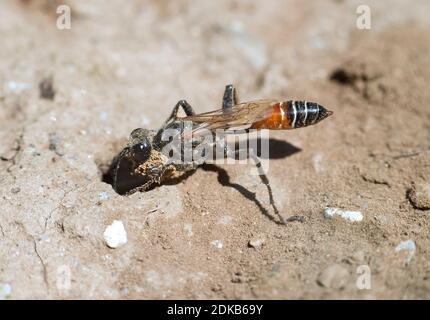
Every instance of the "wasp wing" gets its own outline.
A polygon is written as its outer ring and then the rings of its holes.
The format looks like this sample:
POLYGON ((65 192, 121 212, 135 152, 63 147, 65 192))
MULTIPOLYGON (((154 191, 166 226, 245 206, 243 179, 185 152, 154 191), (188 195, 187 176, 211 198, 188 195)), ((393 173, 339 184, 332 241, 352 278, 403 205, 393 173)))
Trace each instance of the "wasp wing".
POLYGON ((193 122, 194 126, 193 131, 194 136, 201 134, 205 131, 213 131, 219 129, 228 130, 232 131, 242 129, 248 129, 254 122, 261 121, 270 117, 273 112, 273 105, 278 102, 275 100, 256 100, 258 101, 247 102, 238 104, 226 109, 220 109, 187 117, 181 118, 181 120, 193 122))

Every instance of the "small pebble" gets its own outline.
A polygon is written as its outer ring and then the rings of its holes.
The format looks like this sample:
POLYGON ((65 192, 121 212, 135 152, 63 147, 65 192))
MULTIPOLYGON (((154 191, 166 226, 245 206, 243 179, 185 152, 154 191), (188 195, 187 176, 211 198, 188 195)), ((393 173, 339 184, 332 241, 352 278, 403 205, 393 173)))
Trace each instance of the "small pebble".
POLYGON ((414 255, 416 250, 416 246, 414 241, 410 239, 409 240, 403 241, 401 241, 399 245, 395 248, 395 252, 399 252, 403 250, 407 250, 408 252, 408 254, 405 260, 405 264, 409 264, 412 259, 414 255))
POLYGON ((223 246, 223 242, 220 240, 213 240, 211 243, 212 245, 219 249, 221 249, 223 246))
POLYGON ((256 239, 251 239, 248 244, 250 247, 257 248, 261 247, 264 243, 265 242, 264 239, 254 238, 256 239))
POLYGON ((187 223, 187 224, 184 225, 184 229, 189 237, 191 237, 193 234, 192 228, 192 224, 187 223))
POLYGON ((126 286, 124 289, 123 287, 120 291, 121 294, 126 296, 127 295, 129 294, 129 290, 126 286))
POLYGON ((56 133, 50 133, 49 136, 49 150, 54 151, 58 156, 62 156, 64 155, 64 151, 62 150, 61 141, 59 137, 58 137, 56 133))
POLYGON ((417 209, 423 210, 427 210, 430 209, 430 183, 418 183, 413 185, 411 189, 409 189, 407 195, 409 200, 413 206, 417 209))
POLYGON ((338 208, 334 208, 326 207, 324 210, 324 217, 330 219, 336 217, 334 216, 339 216, 343 218, 344 219, 354 222, 358 222, 363 220, 363 215, 361 212, 357 211, 345 211, 338 208))
POLYGON ((108 200, 109 198, 109 196, 107 192, 101 192, 98 194, 99 200, 108 200))
POLYGON ((113 248, 117 248, 127 243, 127 234, 123 225, 122 221, 118 220, 114 220, 112 224, 108 226, 103 234, 104 239, 108 247, 113 248))
POLYGON ((24 90, 29 89, 33 86, 32 85, 28 83, 13 81, 9 81, 7 84, 7 88, 11 91, 20 91, 24 90))
POLYGON ((322 271, 317 280, 317 283, 321 286, 328 288, 337 289, 344 287, 349 277, 349 273, 347 269, 342 266, 338 264, 333 264, 322 271))
POLYGON ((6 283, 2 283, 1 285, 0 283, 0 299, 6 299, 10 297, 12 290, 12 288, 10 284, 6 283))
POLYGON ((232 217, 228 215, 225 215, 221 217, 217 222, 217 224, 227 225, 231 223, 232 221, 232 217))
POLYGON ((351 257, 351 260, 356 263, 361 263, 365 261, 366 255, 365 257, 365 252, 362 250, 358 250, 353 253, 351 257))
POLYGON ((52 77, 48 77, 40 81, 39 86, 39 92, 40 98, 44 99, 53 100, 55 96, 56 93, 53 86, 53 79, 52 77))
POLYGON ((11 193, 16 194, 20 192, 22 190, 18 187, 14 187, 11 189, 11 193))
POLYGON ((109 115, 106 111, 103 111, 99 113, 99 117, 101 121, 105 121, 107 120, 109 115))

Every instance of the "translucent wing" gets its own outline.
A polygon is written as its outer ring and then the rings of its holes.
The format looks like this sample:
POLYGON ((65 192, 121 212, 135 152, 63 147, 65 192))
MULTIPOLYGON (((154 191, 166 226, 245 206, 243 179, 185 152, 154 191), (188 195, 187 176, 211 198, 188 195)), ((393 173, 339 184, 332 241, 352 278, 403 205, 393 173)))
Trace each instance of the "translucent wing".
POLYGON ((181 120, 188 121, 192 121, 194 125, 193 135, 199 135, 201 132, 206 130, 213 131, 218 129, 231 130, 247 129, 255 122, 266 119, 272 115, 274 104, 279 103, 275 100, 258 100, 256 101, 241 103, 227 109, 221 109, 208 112, 192 116, 181 118, 181 120))

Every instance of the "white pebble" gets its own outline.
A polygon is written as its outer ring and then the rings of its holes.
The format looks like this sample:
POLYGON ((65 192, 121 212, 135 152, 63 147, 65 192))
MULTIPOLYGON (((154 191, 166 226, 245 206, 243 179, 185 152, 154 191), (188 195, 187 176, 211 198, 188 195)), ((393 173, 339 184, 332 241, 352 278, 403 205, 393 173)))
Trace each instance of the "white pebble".
POLYGON ((343 218, 344 219, 354 222, 358 222, 363 220, 363 215, 361 212, 357 211, 345 211, 338 208, 330 208, 328 207, 324 209, 324 217, 330 219, 336 217, 334 216, 339 216, 343 218))
POLYGON ((108 200, 109 198, 109 196, 107 192, 99 192, 98 196, 99 198, 99 200, 108 200))
POLYGON ((104 239, 108 247, 113 248, 117 248, 127 243, 127 234, 123 225, 122 221, 118 220, 114 220, 112 224, 108 226, 103 234, 104 239))
POLYGON ((99 118, 101 121, 105 121, 107 120, 109 115, 108 112, 104 111, 103 111, 99 113, 99 118))
POLYGON ((188 224, 190 223, 184 225, 184 229, 189 237, 191 237, 193 234, 192 228, 192 224, 188 224))
POLYGON ((264 243, 265 242, 264 239, 251 239, 248 243, 248 245, 254 248, 258 248, 262 246, 264 243))
POLYGON ((231 223, 232 221, 232 217, 227 215, 223 216, 217 221, 217 224, 227 225, 231 223))
POLYGON ((7 84, 7 88, 11 91, 20 91, 24 90, 29 89, 33 86, 32 85, 28 83, 13 81, 9 81, 7 84))
POLYGON ((211 243, 212 245, 219 249, 221 249, 223 246, 223 242, 220 240, 213 240, 211 243))
POLYGON ((405 250, 409 251, 408 255, 405 260, 406 264, 409 264, 415 253, 416 247, 415 243, 414 241, 409 239, 410 240, 402 241, 401 241, 399 245, 395 248, 395 251, 398 252, 404 250, 405 250))
POLYGON ((6 283, 2 284, 0 284, 0 299, 5 299, 10 297, 12 290, 12 288, 10 284, 6 283))

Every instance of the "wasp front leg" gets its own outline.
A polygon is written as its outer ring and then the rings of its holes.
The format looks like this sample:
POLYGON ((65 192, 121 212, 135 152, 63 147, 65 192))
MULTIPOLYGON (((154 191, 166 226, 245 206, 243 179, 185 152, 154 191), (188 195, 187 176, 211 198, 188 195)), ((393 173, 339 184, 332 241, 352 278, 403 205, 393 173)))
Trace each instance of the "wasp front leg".
POLYGON ((150 181, 144 184, 134 188, 123 194, 123 195, 128 196, 136 192, 144 192, 151 188, 154 184, 152 181, 150 181))
POLYGON ((231 108, 233 106, 237 104, 238 104, 238 100, 236 88, 232 84, 228 84, 230 85, 227 85, 224 92, 223 99, 222 108, 225 109, 231 108))

